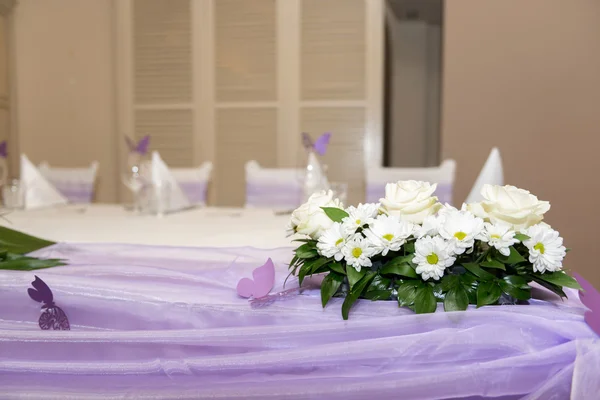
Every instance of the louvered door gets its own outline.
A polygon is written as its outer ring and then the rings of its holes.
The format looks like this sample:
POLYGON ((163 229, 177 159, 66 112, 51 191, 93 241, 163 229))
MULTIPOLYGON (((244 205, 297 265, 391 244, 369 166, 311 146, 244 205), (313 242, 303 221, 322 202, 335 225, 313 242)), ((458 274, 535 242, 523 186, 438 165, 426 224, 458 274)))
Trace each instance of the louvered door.
POLYGON ((307 131, 315 136, 326 131, 333 131, 333 140, 325 160, 332 180, 350 182, 350 201, 363 200, 364 166, 369 163, 380 164, 381 158, 383 23, 383 0, 120 0, 117 4, 118 45, 120 88, 120 130, 138 135, 152 134, 153 148, 159 150, 170 165, 193 165, 205 160, 214 161, 213 183, 210 195, 211 203, 224 206, 242 206, 245 198, 244 163, 252 158, 267 167, 300 167, 300 132, 307 131))

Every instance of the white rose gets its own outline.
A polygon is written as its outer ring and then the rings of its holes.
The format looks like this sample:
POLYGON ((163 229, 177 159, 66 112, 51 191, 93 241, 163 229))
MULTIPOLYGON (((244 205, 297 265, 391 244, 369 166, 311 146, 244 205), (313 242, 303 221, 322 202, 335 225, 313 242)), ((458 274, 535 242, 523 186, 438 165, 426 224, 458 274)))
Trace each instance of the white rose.
POLYGON ((307 202, 302 205, 292 213, 290 224, 293 230, 298 233, 307 235, 314 239, 318 239, 322 233, 333 225, 333 221, 326 215, 322 207, 332 207, 344 209, 342 203, 337 199, 333 199, 333 191, 329 190, 315 193, 311 195, 307 202))
POLYGON ((438 201, 437 197, 433 195, 438 185, 425 182, 410 180, 412 181, 400 181, 396 183, 387 183, 385 190, 385 198, 379 200, 383 211, 389 215, 397 216, 402 220, 418 224, 422 224, 426 217, 435 214, 442 206, 438 201))
POLYGON ((479 203, 468 204, 469 211, 489 222, 495 223, 500 222, 508 223, 517 231, 524 229, 539 223, 543 220, 543 214, 547 212, 550 208, 549 202, 545 201, 540 201, 537 197, 526 190, 517 188, 513 186, 502 186, 485 184, 482 189, 481 194, 485 199, 479 203))

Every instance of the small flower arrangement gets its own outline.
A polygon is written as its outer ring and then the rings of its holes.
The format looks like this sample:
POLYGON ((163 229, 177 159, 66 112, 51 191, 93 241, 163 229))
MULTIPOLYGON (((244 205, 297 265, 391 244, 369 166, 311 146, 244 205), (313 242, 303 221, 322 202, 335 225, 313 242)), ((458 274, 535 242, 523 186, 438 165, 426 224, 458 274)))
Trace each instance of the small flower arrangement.
POLYGON ((434 313, 438 302, 443 302, 445 311, 466 310, 469 304, 480 306, 526 301, 531 298, 530 282, 534 282, 565 298, 563 287, 581 289, 576 280, 562 271, 563 261, 567 251, 558 232, 542 221, 551 204, 540 200, 528 191, 511 186, 484 185, 481 193, 484 199, 481 203, 465 204, 460 209, 440 204, 434 194, 437 185, 418 181, 401 181, 386 185, 385 196, 378 204, 361 204, 344 208, 330 190, 313 194, 308 201, 293 212, 287 235, 302 235, 290 265, 291 274, 297 275, 301 286, 305 277, 315 274, 327 274, 321 284, 321 296, 323 308, 333 296, 344 297, 342 316, 347 319, 351 307, 360 298, 374 300, 394 300, 418 313, 434 313))

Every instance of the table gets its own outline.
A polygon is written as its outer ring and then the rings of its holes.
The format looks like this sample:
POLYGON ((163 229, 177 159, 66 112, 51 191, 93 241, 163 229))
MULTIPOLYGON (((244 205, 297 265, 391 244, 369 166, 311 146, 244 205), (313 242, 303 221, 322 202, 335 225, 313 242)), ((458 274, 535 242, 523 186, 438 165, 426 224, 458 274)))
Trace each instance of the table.
MULTIPOLYGON (((250 277, 252 270, 271 256, 276 266, 276 284, 272 292, 282 291, 291 249, 262 250, 250 248, 185 248, 120 244, 82 244, 62 243, 37 251, 36 256, 65 258, 70 265, 36 272, 53 290, 55 303, 68 314, 72 331, 42 331, 36 326, 41 307, 26 295, 34 272, 0 271, 0 399, 30 398, 35 399, 217 399, 453 399, 596 399, 600 389, 600 341, 583 320, 584 309, 572 290, 567 290, 570 299, 563 302, 549 296, 546 301, 532 300, 530 305, 484 307, 463 312, 419 315, 392 302, 358 301, 346 322, 340 316, 341 299, 334 299, 322 310, 317 279, 309 280, 304 291, 256 309, 235 294, 235 287, 240 277, 250 277)), ((297 280, 291 278, 285 288, 297 287, 297 280)))
POLYGON ((285 227, 289 220, 290 215, 278 215, 272 210, 263 209, 205 208, 197 208, 174 213, 161 217, 146 215, 136 215, 119 205, 96 204, 87 206, 70 206, 35 210, 15 211, 6 216, 13 223, 4 225, 30 234, 56 241, 76 243, 89 242, 208 247, 228 247, 249 246, 262 248, 290 247, 290 240, 285 237, 285 227))

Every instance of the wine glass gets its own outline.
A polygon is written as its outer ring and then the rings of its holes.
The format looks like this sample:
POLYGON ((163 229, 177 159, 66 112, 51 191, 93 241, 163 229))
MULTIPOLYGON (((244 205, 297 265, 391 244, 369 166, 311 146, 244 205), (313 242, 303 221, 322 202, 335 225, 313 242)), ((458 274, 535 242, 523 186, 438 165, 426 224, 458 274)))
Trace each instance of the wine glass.
POLYGON ((149 161, 145 159, 144 155, 136 151, 132 151, 128 155, 125 169, 122 174, 122 180, 125 185, 133 194, 133 210, 136 212, 140 212, 140 194, 143 188, 149 180, 149 161))
POLYGON ((307 150, 302 147, 302 156, 298 157, 299 162, 299 166, 297 170, 297 177, 299 184, 302 189, 303 202, 306 202, 311 195, 316 192, 329 189, 329 183, 326 176, 327 166, 321 163, 316 153, 312 150, 307 150))

